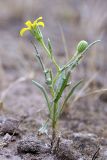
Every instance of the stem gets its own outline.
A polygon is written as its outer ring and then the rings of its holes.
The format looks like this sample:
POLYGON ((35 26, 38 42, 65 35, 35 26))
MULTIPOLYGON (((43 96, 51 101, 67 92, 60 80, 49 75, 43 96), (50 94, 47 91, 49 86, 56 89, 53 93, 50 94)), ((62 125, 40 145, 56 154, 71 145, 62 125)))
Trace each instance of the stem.
POLYGON ((44 48, 47 53, 50 58, 51 56, 51 54, 50 53, 43 40, 41 40, 41 44, 43 48, 44 48))
POLYGON ((52 147, 53 147, 56 137, 56 122, 57 124, 56 119, 56 113, 57 107, 57 103, 54 102, 53 111, 52 124, 52 147))
POLYGON ((37 44, 34 44, 31 40, 31 42, 34 47, 37 54, 36 55, 38 59, 43 70, 44 71, 45 71, 45 67, 39 53, 38 52, 36 45, 37 44))
POLYGON ((54 86, 61 72, 59 71, 61 70, 59 70, 56 75, 53 81, 53 84, 54 86))
POLYGON ((51 55, 43 40, 40 41, 42 42, 40 42, 42 46, 45 50, 47 53, 49 57, 51 57, 53 63, 56 67, 57 71, 61 70, 60 69, 60 68, 56 62, 55 58, 52 56, 51 55))
POLYGON ((52 61, 53 63, 56 67, 57 71, 61 70, 60 69, 60 68, 56 62, 55 58, 53 57, 52 56, 52 61))
POLYGON ((51 85, 50 87, 50 91, 53 98, 54 98, 54 93, 55 95, 53 87, 51 85))
POLYGON ((46 74, 45 70, 46 71, 45 65, 44 64, 41 58, 39 53, 38 52, 36 45, 37 44, 35 44, 32 42, 31 42, 34 47, 37 54, 36 55, 37 58, 40 64, 42 69, 45 76, 45 80, 47 80, 46 74))

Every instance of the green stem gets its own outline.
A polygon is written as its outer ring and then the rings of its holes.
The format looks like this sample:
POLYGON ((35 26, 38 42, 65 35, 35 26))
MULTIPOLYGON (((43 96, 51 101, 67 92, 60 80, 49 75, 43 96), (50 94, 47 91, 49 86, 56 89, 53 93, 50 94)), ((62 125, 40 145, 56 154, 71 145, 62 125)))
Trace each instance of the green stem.
POLYGON ((61 72, 59 71, 61 70, 59 70, 56 75, 53 81, 53 86, 54 86, 61 72))
POLYGON ((53 63, 56 67, 57 71, 61 70, 60 69, 60 68, 57 63, 54 57, 52 56, 51 55, 43 40, 40 41, 42 42, 40 42, 42 46, 45 50, 47 53, 49 57, 51 57, 53 63))
POLYGON ((55 128, 56 120, 56 115, 57 103, 54 103, 53 110, 53 115, 52 124, 52 128, 55 128))
POLYGON ((53 87, 51 85, 50 87, 50 91, 53 98, 54 98, 54 93, 55 95, 53 87))
POLYGON ((56 136, 56 115, 57 107, 57 103, 54 103, 53 110, 52 124, 52 146, 54 144, 56 136))
MULTIPOLYGON (((36 56, 40 64, 44 74, 45 78, 46 82, 47 81, 47 77, 46 70, 45 66, 41 58, 40 54, 39 54, 37 49, 36 44, 35 45, 32 41, 31 43, 32 43, 34 47, 36 52, 36 56)), ((52 75, 51 76, 52 78, 52 75)))
POLYGON ((44 48, 47 53, 50 58, 51 56, 51 54, 50 53, 43 40, 41 40, 41 44, 43 48, 44 48))
POLYGON ((53 57, 52 56, 52 61, 53 63, 56 67, 57 71, 61 70, 60 69, 60 68, 56 62, 55 58, 53 57))

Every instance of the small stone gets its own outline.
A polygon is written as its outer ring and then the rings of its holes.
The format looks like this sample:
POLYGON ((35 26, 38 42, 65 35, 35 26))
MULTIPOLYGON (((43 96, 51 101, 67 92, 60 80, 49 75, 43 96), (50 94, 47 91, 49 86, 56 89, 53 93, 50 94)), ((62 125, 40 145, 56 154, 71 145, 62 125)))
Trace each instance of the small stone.
POLYGON ((3 138, 4 141, 6 142, 11 140, 11 134, 10 136, 7 132, 6 134, 3 138))

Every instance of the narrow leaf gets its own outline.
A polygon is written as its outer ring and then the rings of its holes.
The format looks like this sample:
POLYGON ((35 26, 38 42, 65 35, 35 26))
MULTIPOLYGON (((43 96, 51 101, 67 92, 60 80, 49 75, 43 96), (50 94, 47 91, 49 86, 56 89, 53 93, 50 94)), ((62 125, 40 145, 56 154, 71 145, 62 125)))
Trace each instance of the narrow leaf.
POLYGON ((63 79, 65 79, 66 78, 65 73, 65 71, 62 71, 59 76, 56 82, 55 87, 56 95, 57 93, 60 89, 62 85, 63 81, 63 79))
POLYGON ((51 114, 51 109, 48 96, 44 87, 34 80, 31 81, 43 92, 41 93, 43 93, 47 103, 49 111, 51 114))
POLYGON ((49 131, 47 131, 49 119, 47 120, 46 121, 38 131, 38 135, 49 134, 47 132, 49 131))
POLYGON ((69 70, 66 76, 66 78, 63 78, 63 81, 61 86, 58 92, 57 93, 56 98, 55 96, 54 102, 57 103, 60 98, 61 97, 64 90, 67 86, 68 80, 70 75, 70 71, 69 70))
POLYGON ((70 97, 71 97, 75 90, 82 82, 82 80, 80 81, 73 87, 72 88, 65 99, 59 113, 57 114, 60 114, 63 110, 65 106, 65 105, 70 97))

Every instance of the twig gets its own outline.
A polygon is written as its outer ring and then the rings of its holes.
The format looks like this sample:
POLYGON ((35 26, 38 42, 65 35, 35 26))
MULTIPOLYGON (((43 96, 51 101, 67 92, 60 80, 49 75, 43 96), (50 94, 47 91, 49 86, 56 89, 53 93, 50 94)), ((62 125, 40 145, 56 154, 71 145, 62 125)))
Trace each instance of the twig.
POLYGON ((100 146, 94 154, 92 158, 92 160, 96 160, 94 159, 98 158, 100 149, 100 146))

